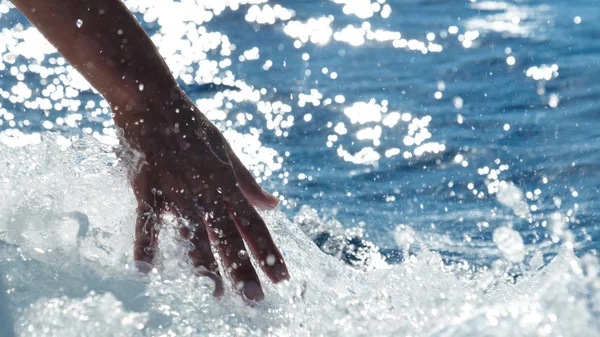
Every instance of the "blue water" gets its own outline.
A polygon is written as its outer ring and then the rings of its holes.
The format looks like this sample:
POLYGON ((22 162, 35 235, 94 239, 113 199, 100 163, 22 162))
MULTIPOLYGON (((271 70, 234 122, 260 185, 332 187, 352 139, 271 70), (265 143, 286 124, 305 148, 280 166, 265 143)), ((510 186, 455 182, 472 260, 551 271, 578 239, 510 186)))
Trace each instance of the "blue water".
MULTIPOLYGON (((409 225, 444 259, 489 265, 499 256, 480 247, 495 247, 493 236, 495 229, 506 226, 517 230, 527 247, 553 257, 565 240, 572 242, 576 256, 597 255, 600 249, 599 193, 600 183, 600 123, 596 101, 600 96, 600 43, 598 39, 600 8, 597 1, 411 1, 386 0, 373 15, 344 13, 344 4, 326 0, 296 1, 269 1, 293 12, 290 18, 276 19, 274 24, 247 22, 250 5, 243 4, 237 9, 228 8, 207 22, 190 22, 194 27, 225 36, 237 48, 224 57, 220 44, 206 49, 205 59, 218 62, 230 60, 231 64, 223 68, 214 68, 188 55, 202 45, 188 46, 198 40, 181 36, 175 51, 168 49, 168 65, 185 65, 175 72, 182 87, 203 108, 223 99, 211 118, 226 134, 239 141, 239 135, 257 135, 261 143, 251 151, 269 150, 273 158, 249 163, 267 190, 276 192, 284 201, 281 208, 290 220, 310 208, 319 219, 313 231, 327 236, 312 236, 319 244, 328 237, 327 222, 336 221, 350 231, 365 233, 357 236, 378 246, 394 264, 402 260, 395 232, 399 225, 409 225), (338 39, 333 34, 323 43, 304 42, 284 28, 294 21, 305 22, 323 17, 333 19, 328 26, 336 33, 350 25, 402 34, 384 42, 367 38, 354 45, 338 39), (495 185, 502 181, 514 184, 522 193, 525 212, 500 201, 495 185), (549 217, 556 213, 566 218, 563 229, 574 235, 567 239, 549 224, 549 217), (246 87, 265 90, 256 102, 242 89, 242 99, 233 99, 230 93, 246 87), (428 151, 409 141, 420 120, 428 151), (288 105, 291 109, 273 113, 266 112, 260 104, 277 102, 288 105), (299 104, 301 94, 308 94, 317 89, 317 103, 299 104), (242 82, 226 87, 209 77, 233 77, 242 82), (240 61, 240 56, 256 47, 259 51, 258 59, 240 61), (409 39, 430 47, 426 52, 411 49, 409 39), (401 118, 390 127, 384 121, 396 111, 401 118), (254 116, 242 126, 238 121, 239 112, 254 116), (372 159, 351 161, 361 149, 372 159), (388 4, 391 9, 389 16, 380 14, 388 4), (346 132, 335 131, 340 122, 346 132), (345 98, 337 103, 338 94, 345 98)), ((107 111, 92 117, 94 108, 83 108, 89 100, 98 105, 102 99, 89 90, 77 90, 81 106, 74 109, 37 109, 0 94, 0 130, 18 129, 26 134, 53 131, 68 137, 97 132, 102 134, 112 127, 107 111), (55 121, 79 113, 81 120, 70 126, 55 121), (12 125, 6 118, 7 111, 15 116, 12 125), (43 121, 52 121, 51 127, 44 127, 43 121)), ((15 63, 5 61, 9 52, 1 48, 4 62, 0 72, 0 87, 4 93, 22 81, 34 92, 25 101, 34 101, 57 75, 50 74, 45 82, 36 71, 26 70, 20 80, 13 68, 38 62, 17 53, 15 63)), ((129 3, 151 36, 165 34, 176 19, 144 21, 145 6, 129 3)), ((0 16, 2 34, 31 27, 14 8, 0 16)), ((59 56, 49 53, 40 64, 48 68, 57 67, 51 59, 59 56)))
MULTIPOLYGON (((493 165, 496 158, 510 167, 500 178, 512 181, 525 191, 543 190, 540 198, 532 203, 539 206, 538 214, 556 209, 551 199, 558 196, 568 205, 581 204, 573 228, 584 250, 598 249, 599 228, 597 202, 599 147, 594 104, 600 89, 596 83, 599 69, 597 62, 600 44, 593 33, 598 29, 592 19, 600 14, 593 2, 527 1, 507 3, 528 15, 520 24, 531 28, 519 35, 503 32, 481 31, 475 47, 464 48, 455 36, 437 40, 445 49, 440 53, 422 53, 393 48, 390 43, 370 43, 354 48, 342 43, 330 43, 325 46, 308 45, 297 51, 278 26, 261 27, 251 36, 241 36, 233 41, 245 50, 258 45, 265 58, 277 62, 287 61, 287 68, 266 72, 248 62, 235 66, 236 72, 258 87, 277 88, 278 93, 272 97, 294 106, 292 113, 297 121, 286 138, 265 136, 265 141, 280 152, 290 151, 283 165, 290 173, 290 183, 282 186, 277 180, 271 182, 273 187, 287 197, 321 210, 336 210, 336 218, 350 227, 363 222, 376 243, 389 244, 389 231, 401 222, 428 230, 431 223, 436 223, 437 231, 461 238, 464 233, 476 240, 490 240, 490 232, 480 232, 474 224, 479 221, 505 221, 510 218, 531 243, 547 234, 538 224, 511 218, 510 209, 502 209, 493 196, 475 197, 466 186, 471 181, 477 189, 486 189, 476 168, 493 165), (408 130, 405 122, 391 129, 384 127, 380 146, 374 148, 383 158, 372 165, 358 165, 346 162, 336 154, 337 145, 356 151, 371 145, 369 141, 358 141, 353 134, 372 123, 363 125, 349 124, 342 111, 347 105, 372 100, 388 100, 390 109, 410 113, 417 117, 431 116, 430 130, 431 140, 447 145, 443 153, 410 160, 397 156, 387 159, 384 155, 386 149, 397 147, 403 151, 407 148, 402 141, 408 130), (341 94, 346 97, 346 103, 320 107, 297 107, 287 96, 307 91, 316 87, 326 98, 341 94), (559 66, 558 76, 544 84, 546 94, 535 93, 539 82, 524 75, 528 68, 542 64, 559 66), (348 124, 348 134, 330 149, 324 145, 332 132, 327 123, 337 124, 340 120, 348 124), (323 66, 338 72, 340 76, 334 81, 319 73, 323 66), (460 152, 470 161, 467 168, 454 164, 453 159, 460 152), (560 95, 560 103, 554 110, 546 103, 550 94, 560 95), (505 48, 510 48, 517 61, 514 66, 507 66, 505 48), (442 99, 433 98, 440 80, 446 84, 442 99), (310 174, 314 179, 309 183, 294 179, 298 173, 310 174), (464 100, 464 107, 458 111, 451 102, 457 95, 464 100), (303 123, 302 116, 307 113, 314 115, 311 122, 303 123), (302 62, 300 56, 304 52, 310 54, 310 62, 302 62), (573 19, 577 15, 584 17, 581 25, 574 24, 573 19), (571 187, 580 192, 577 198, 572 198, 571 187), (458 112, 465 118, 462 124, 457 123, 458 112), (386 196, 395 196, 395 202, 385 202, 386 196), (307 68, 317 75, 304 76, 307 68), (505 123, 510 124, 510 131, 502 130, 505 123), (548 184, 542 184, 542 177, 548 177, 548 184), (583 240, 584 232, 591 236, 583 240), (446 186, 451 180, 455 187, 446 186)), ((469 21, 503 14, 504 10, 484 11, 472 9, 469 2, 396 1, 391 3, 396 9, 388 20, 377 18, 368 21, 375 28, 401 32, 404 37, 424 40, 428 32, 438 33, 453 25, 465 27, 469 21)), ((349 24, 360 25, 364 20, 342 14, 339 5, 328 2, 308 2, 300 7, 289 1, 288 6, 297 12, 297 19, 333 15, 335 28, 340 29, 349 24)), ((216 29, 228 32, 225 19, 216 29)))
MULTIPOLYGON (((332 30, 369 22, 373 30, 380 29, 401 33, 403 38, 426 41, 427 32, 436 34, 435 42, 443 47, 442 52, 423 54, 419 51, 394 48, 391 42, 368 41, 357 47, 333 40, 324 45, 309 43, 298 49, 293 46, 294 40, 283 32, 285 21, 272 25, 249 24, 244 18, 246 10, 228 10, 204 26, 208 31, 222 33, 236 46, 231 66, 225 69, 255 88, 267 88, 264 101, 280 101, 291 106, 295 123, 284 138, 266 129, 266 122, 251 104, 233 104, 226 119, 234 121, 238 110, 258 115, 246 128, 235 128, 243 134, 250 126, 263 130, 260 141, 280 154, 288 152, 281 171, 290 173, 286 183, 274 176, 264 185, 300 205, 308 205, 336 218, 349 228, 363 222, 369 236, 379 245, 390 245, 390 231, 401 222, 427 231, 434 222, 437 232, 460 238, 467 234, 474 240, 490 240, 492 231, 480 231, 474 224, 480 221, 502 221, 512 217, 510 209, 501 209, 493 195, 476 196, 467 188, 468 182, 485 191, 485 185, 476 168, 497 166, 495 159, 510 167, 499 178, 512 181, 525 191, 541 189, 542 193, 532 204, 539 207, 534 216, 554 210, 553 197, 561 198, 567 207, 580 204, 572 226, 581 251, 597 250, 599 233, 597 200, 598 130, 594 103, 599 90, 597 58, 600 46, 595 34, 598 28, 594 20, 600 13, 592 1, 563 2, 557 1, 492 2, 500 6, 487 6, 469 2, 391 1, 392 15, 384 20, 379 14, 365 20, 353 15, 344 15, 341 5, 329 1, 291 2, 281 1, 281 5, 295 12, 294 21, 333 15, 332 30), (382 123, 351 124, 342 111, 356 102, 388 100, 389 111, 409 112, 414 117, 432 116, 428 128, 431 140, 447 146, 442 153, 406 159, 399 155, 386 159, 385 150, 398 147, 402 152, 415 149, 402 143, 407 131, 407 122, 401 122, 392 128, 384 127, 378 147, 369 140, 357 140, 356 131, 382 123), (344 104, 298 107, 297 95, 316 89, 326 98, 344 95, 344 104), (344 161, 336 152, 339 145, 353 153, 370 146, 382 159, 366 165, 344 161), (535 80, 525 74, 529 67, 558 64, 558 76, 549 81, 535 80), (459 35, 474 26, 477 20, 486 23, 472 47, 466 49, 458 39, 459 35), (325 146, 333 126, 343 121, 349 130, 331 147, 325 146), (236 56, 255 47, 260 50, 260 60, 240 62, 236 56), (510 26, 514 17, 521 18, 514 31, 493 31, 495 22, 510 26), (455 155, 461 153, 470 164, 466 168, 453 162, 455 155), (554 109, 548 105, 549 95, 558 95, 560 101, 554 109), (459 27, 459 34, 440 37, 451 26, 459 27), (324 67, 339 74, 335 80, 321 73, 324 67), (441 100, 434 97, 440 81, 445 87, 441 100), (462 109, 455 109, 453 97, 459 97, 464 101, 462 109), (261 67, 266 59, 275 65, 267 72, 261 67), (510 67, 506 62, 507 56, 513 56, 517 62, 510 67), (297 179, 298 174, 311 175, 312 181, 297 179), (306 113, 313 115, 310 123, 302 120, 306 113), (302 61, 302 53, 310 54, 310 60, 302 61), (458 113, 464 117, 463 124, 457 122, 458 113), (576 16, 581 16, 581 24, 573 23, 576 16), (535 91, 539 87, 546 89, 542 95, 535 91), (574 199, 571 188, 580 194, 574 199), (504 123, 510 125, 508 132, 503 129, 504 123), (386 202, 392 195, 396 200, 386 202)), ((16 121, 31 120, 31 126, 16 126, 26 132, 40 131, 45 118, 40 112, 2 98, 1 106, 14 112, 16 121)), ((511 219, 528 242, 534 243, 548 234, 538 221, 511 219)), ((183 86, 193 99, 212 97, 215 93, 195 82, 183 86)), ((2 17, 1 26, 7 29, 17 24, 30 26, 16 11, 2 17)), ((7 91, 16 81, 8 65, 2 73, 2 88, 7 91)), ((104 115, 94 120, 83 119, 79 125, 101 131, 100 123, 109 117, 104 115)), ((38 94, 43 88, 33 76, 26 74, 28 86, 38 94)), ((49 121, 69 113, 63 111, 49 110, 49 121)), ((144 26, 152 35, 161 27, 155 21, 144 26)), ((100 101, 90 91, 83 91, 79 97, 100 101)), ((212 51, 207 59, 219 61, 225 58, 212 51)), ((298 207, 289 207, 287 213, 293 217, 298 207)))

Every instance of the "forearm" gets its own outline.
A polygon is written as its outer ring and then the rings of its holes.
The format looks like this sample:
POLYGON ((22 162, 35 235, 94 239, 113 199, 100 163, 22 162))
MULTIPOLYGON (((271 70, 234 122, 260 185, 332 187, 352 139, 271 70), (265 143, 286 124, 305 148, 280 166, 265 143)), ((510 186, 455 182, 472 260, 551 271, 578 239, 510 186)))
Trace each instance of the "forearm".
POLYGON ((177 85, 163 59, 148 36, 130 12, 120 0, 10 0, 21 12, 91 84, 110 103, 116 124, 122 127, 140 118, 140 111, 146 110, 144 106, 150 104, 155 107, 179 92, 177 85))

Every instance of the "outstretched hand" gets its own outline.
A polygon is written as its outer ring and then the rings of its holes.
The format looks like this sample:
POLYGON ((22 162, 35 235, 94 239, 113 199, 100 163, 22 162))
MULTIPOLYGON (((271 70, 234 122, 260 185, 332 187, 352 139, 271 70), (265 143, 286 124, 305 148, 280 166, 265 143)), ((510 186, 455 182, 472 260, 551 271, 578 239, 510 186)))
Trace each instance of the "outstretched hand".
POLYGON ((216 284, 215 295, 220 296, 223 291, 218 265, 210 247, 217 251, 225 274, 233 281, 234 287, 250 300, 259 302, 264 295, 257 275, 249 256, 254 257, 267 276, 275 283, 290 278, 282 256, 272 239, 265 223, 254 207, 268 208, 277 207, 278 199, 263 190, 240 161, 217 128, 182 94, 181 98, 159 107, 145 107, 136 122, 127 124, 123 129, 123 136, 129 145, 141 152, 142 157, 137 166, 130 168, 132 184, 138 204, 134 248, 134 257, 140 269, 147 272, 152 264, 157 250, 161 216, 166 212, 172 213, 179 219, 181 235, 193 245, 189 255, 194 266, 198 268, 198 273, 213 278, 216 284), (247 253, 244 241, 251 252, 247 253))
POLYGON ((134 249, 134 256, 143 270, 148 270, 156 254, 161 216, 166 212, 171 212, 181 220, 181 235, 194 244, 189 254, 199 273, 213 277, 217 281, 216 296, 223 292, 218 266, 211 247, 217 251, 225 274, 233 280, 235 287, 248 299, 257 301, 263 298, 262 289, 250 259, 251 254, 273 283, 288 279, 289 275, 281 254, 275 245, 264 222, 253 207, 276 207, 278 200, 261 189, 233 152, 219 131, 199 111, 178 87, 165 62, 151 40, 121 0, 10 0, 111 105, 115 124, 123 133, 123 143, 142 154, 141 161, 128 165, 135 194, 138 202, 134 249), (246 253, 244 241, 252 254, 246 253))

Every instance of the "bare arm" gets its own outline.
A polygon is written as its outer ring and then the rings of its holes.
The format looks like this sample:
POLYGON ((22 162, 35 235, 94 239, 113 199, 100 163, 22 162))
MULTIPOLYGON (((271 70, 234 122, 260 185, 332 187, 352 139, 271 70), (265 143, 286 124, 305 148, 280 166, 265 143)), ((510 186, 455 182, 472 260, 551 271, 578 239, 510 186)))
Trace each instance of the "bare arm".
POLYGON ((120 0, 12 0, 13 4, 28 18, 72 65, 92 84, 113 107, 117 107, 115 120, 119 126, 128 121, 129 116, 123 114, 128 103, 131 111, 137 105, 148 100, 165 99, 171 90, 176 90, 177 86, 167 66, 149 37, 120 0))
MULTIPOLYGON (((98 90, 111 105, 115 123, 123 132, 124 142, 142 153, 142 164, 129 167, 133 189, 138 202, 134 249, 134 257, 144 271, 152 264, 157 246, 161 217, 167 211, 182 219, 181 235, 194 244, 188 255, 201 274, 218 279, 219 271, 211 246, 218 251, 225 273, 234 283, 234 287, 252 301, 264 298, 258 277, 245 251, 245 243, 267 276, 274 282, 288 279, 289 275, 281 254, 275 245, 263 220, 253 207, 276 207, 278 200, 261 189, 252 176, 239 160, 217 128, 207 119, 178 87, 167 66, 148 36, 120 0, 11 0, 15 5, 42 33, 75 68, 98 90)), ((215 294, 221 291, 218 281, 215 294)))

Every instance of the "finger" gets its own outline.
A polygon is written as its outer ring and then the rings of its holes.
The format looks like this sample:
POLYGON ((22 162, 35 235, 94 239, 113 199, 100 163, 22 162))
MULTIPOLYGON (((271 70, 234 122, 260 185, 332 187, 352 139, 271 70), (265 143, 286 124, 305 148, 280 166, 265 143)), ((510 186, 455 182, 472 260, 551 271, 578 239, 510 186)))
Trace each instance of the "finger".
POLYGON ((158 247, 159 221, 160 215, 156 212, 144 202, 141 202, 137 210, 137 218, 135 231, 134 248, 134 259, 136 262, 137 267, 141 272, 148 273, 152 268, 153 261, 158 247))
POLYGON ((147 273, 152 269, 152 265, 157 249, 160 217, 164 208, 163 198, 151 187, 158 185, 148 166, 144 164, 133 178, 132 185, 135 196, 138 203, 134 243, 134 258, 138 269, 142 272, 147 273))
POLYGON ((250 205, 246 199, 241 196, 234 204, 228 204, 229 211, 232 213, 236 226, 265 273, 274 283, 289 279, 289 274, 282 255, 276 246, 264 221, 254 208, 250 205))
POLYGON ((229 146, 229 155, 240 187, 242 191, 251 204, 260 208, 273 208, 277 206, 279 202, 279 199, 262 189, 258 184, 252 175, 243 164, 236 155, 233 150, 229 146))
POLYGON ((193 197, 170 175, 164 175, 162 178, 162 185, 167 187, 163 192, 165 195, 166 204, 173 206, 172 211, 181 217, 190 221, 193 226, 194 230, 191 230, 179 221, 180 226, 180 235, 184 238, 190 241, 193 247, 188 253, 196 270, 197 274, 208 277, 215 282, 215 288, 213 294, 216 297, 221 297, 224 293, 223 282, 218 269, 218 265, 212 252, 210 243, 204 222, 201 216, 197 215, 197 211, 195 206, 193 206, 193 197))
POLYGON ((207 232, 211 242, 218 251, 224 267, 225 273, 229 275, 234 282, 235 288, 241 291, 245 298, 252 301, 259 301, 263 299, 264 295, 257 275, 245 250, 244 243, 236 227, 234 221, 223 204, 214 206, 212 210, 204 214, 203 219, 207 227, 207 232))
POLYGON ((216 297, 221 297, 224 293, 224 289, 222 279, 220 275, 217 263, 211 250, 210 242, 206 230, 205 226, 201 218, 197 216, 192 216, 188 218, 192 223, 195 229, 193 231, 186 227, 181 227, 180 232, 182 237, 189 240, 193 247, 188 253, 193 265, 197 268, 197 274, 199 275, 208 277, 215 282, 215 288, 213 294, 216 297))

